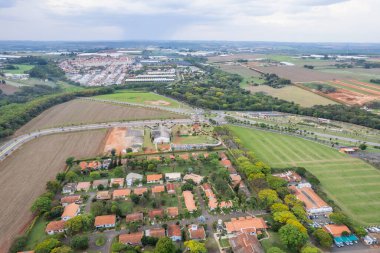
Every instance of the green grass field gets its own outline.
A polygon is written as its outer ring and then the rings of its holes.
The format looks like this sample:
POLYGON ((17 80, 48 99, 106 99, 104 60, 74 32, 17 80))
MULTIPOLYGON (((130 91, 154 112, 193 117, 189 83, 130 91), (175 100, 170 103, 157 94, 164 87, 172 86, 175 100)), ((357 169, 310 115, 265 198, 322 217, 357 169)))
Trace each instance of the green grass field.
POLYGON ((246 128, 231 126, 231 130, 239 137, 247 148, 255 152, 258 157, 272 166, 277 168, 292 166, 299 166, 304 167, 320 179, 322 187, 329 197, 333 200, 349 215, 356 221, 363 225, 380 224, 380 217, 379 213, 380 207, 380 171, 360 159, 352 158, 347 155, 340 153, 336 150, 320 144, 300 138, 246 128))
POLYGON ((4 73, 19 74, 24 74, 25 71, 27 71, 31 70, 34 66, 35 65, 26 65, 18 64, 14 64, 14 66, 18 67, 18 69, 12 70, 4 70, 4 73))
POLYGON ((122 90, 113 94, 109 94, 97 96, 93 97, 100 99, 117 101, 134 103, 148 105, 153 105, 170 107, 175 108, 182 107, 186 107, 186 105, 184 105, 177 101, 154 93, 144 92, 138 92, 122 90))

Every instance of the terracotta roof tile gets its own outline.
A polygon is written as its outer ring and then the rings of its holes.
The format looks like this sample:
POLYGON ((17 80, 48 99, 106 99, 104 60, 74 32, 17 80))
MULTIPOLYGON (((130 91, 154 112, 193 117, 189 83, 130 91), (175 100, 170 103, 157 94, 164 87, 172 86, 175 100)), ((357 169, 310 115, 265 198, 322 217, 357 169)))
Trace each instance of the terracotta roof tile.
POLYGON ((105 215, 101 216, 96 216, 95 219, 95 224, 94 222, 95 227, 100 226, 115 224, 116 222, 116 215, 105 215))
POLYGON ((124 244, 128 244, 135 245, 141 244, 141 240, 143 236, 143 232, 138 232, 134 233, 128 234, 123 234, 119 235, 119 242, 124 244))
POLYGON ((157 181, 162 180, 163 176, 162 174, 149 174, 151 175, 147 175, 147 182, 157 181))
POLYGON ((168 235, 169 237, 176 236, 182 236, 181 229, 179 225, 174 224, 170 224, 169 226, 168 224, 168 235))
POLYGON ((143 219, 143 213, 134 213, 126 215, 126 222, 142 221, 143 219))
POLYGON ((48 223, 45 230, 46 232, 51 231, 56 231, 63 230, 65 227, 65 221, 61 220, 57 221, 52 221, 48 223))
POLYGON ((178 216, 179 212, 178 207, 169 207, 168 206, 167 211, 169 217, 174 217, 178 216))

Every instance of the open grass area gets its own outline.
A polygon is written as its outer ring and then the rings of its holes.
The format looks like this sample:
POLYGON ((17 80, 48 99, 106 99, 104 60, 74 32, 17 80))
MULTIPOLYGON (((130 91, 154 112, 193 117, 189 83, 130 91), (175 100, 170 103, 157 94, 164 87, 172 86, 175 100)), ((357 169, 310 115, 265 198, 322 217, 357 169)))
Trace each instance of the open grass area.
POLYGON ((217 140, 210 136, 203 135, 199 135, 197 136, 185 136, 181 137, 175 136, 173 142, 177 144, 196 144, 211 143, 215 143, 219 142, 217 140))
POLYGON ((141 92, 126 90, 122 90, 112 94, 108 94, 104 95, 96 96, 94 98, 124 102, 127 102, 148 105, 159 106, 163 106, 176 108, 181 107, 186 107, 186 106, 177 101, 154 93, 146 92, 141 92))
POLYGON ((345 154, 340 153, 336 150, 320 144, 300 138, 257 130, 239 127, 231 126, 231 130, 239 137, 247 148, 255 152, 258 157, 269 164, 273 167, 279 167, 299 166, 304 167, 315 175, 321 181, 321 185, 330 198, 336 202, 342 209, 356 221, 363 225, 380 224, 380 218, 379 214, 380 206, 380 196, 379 192, 380 180, 380 171, 360 159, 352 158, 345 154))
POLYGON ((4 73, 19 74, 23 74, 27 71, 31 70, 34 66, 34 65, 15 64, 13 66, 17 67, 19 69, 9 70, 5 69, 4 72, 4 73))
POLYGON ((277 247, 281 249, 285 252, 290 253, 290 252, 281 242, 278 232, 268 231, 269 235, 269 238, 260 241, 266 253, 270 248, 274 247, 277 247))
POLYGON ((276 89, 266 85, 261 85, 257 86, 248 86, 246 89, 250 90, 253 93, 262 92, 268 95, 299 104, 305 107, 310 107, 316 105, 320 105, 335 104, 337 103, 333 101, 321 96, 303 89, 296 86, 288 86, 278 89, 276 89))
POLYGON ((29 234, 27 243, 25 248, 28 249, 32 249, 40 242, 44 240, 47 236, 46 232, 45 234, 45 229, 48 222, 42 217, 38 217, 34 225, 29 234))

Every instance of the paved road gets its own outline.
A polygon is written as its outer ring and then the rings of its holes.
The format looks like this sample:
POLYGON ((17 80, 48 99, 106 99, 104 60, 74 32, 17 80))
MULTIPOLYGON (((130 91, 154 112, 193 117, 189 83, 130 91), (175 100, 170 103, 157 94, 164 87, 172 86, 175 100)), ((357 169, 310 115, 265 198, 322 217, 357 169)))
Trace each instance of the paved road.
POLYGON ((163 122, 168 122, 178 124, 191 124, 194 122, 190 119, 175 119, 173 120, 148 120, 142 121, 120 122, 111 122, 107 123, 93 124, 74 126, 63 127, 47 129, 34 132, 16 137, 5 143, 0 147, 0 161, 4 160, 8 156, 13 152, 20 147, 25 143, 39 137, 49 135, 67 132, 73 132, 95 130, 100 129, 104 129, 116 127, 132 127, 151 126, 156 125, 163 122))

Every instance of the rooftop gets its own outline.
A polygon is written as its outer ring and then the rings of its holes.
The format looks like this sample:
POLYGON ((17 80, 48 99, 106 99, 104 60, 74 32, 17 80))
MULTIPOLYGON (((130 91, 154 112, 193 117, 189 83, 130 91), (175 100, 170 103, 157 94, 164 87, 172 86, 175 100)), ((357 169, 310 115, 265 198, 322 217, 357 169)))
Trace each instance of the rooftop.
POLYGON ((243 232, 248 229, 251 230, 253 229, 254 231, 267 228, 267 226, 263 218, 258 218, 250 216, 246 216, 248 217, 239 217, 238 219, 234 218, 232 218, 230 222, 225 222, 226 229, 228 233, 241 232, 243 232))
POLYGON ((197 208, 194 200, 193 195, 191 191, 183 191, 183 195, 186 207, 190 213, 191 212, 197 210, 197 208))
POLYGON ((68 205, 64 208, 64 211, 61 216, 62 217, 75 217, 79 210, 80 206, 74 203, 72 203, 68 205))
POLYGON ((102 215, 104 216, 99 216, 95 217, 95 221, 94 225, 96 226, 100 226, 114 224, 116 223, 116 215, 102 215))
POLYGON ((324 226, 324 230, 331 234, 334 237, 338 237, 342 236, 342 233, 346 231, 346 232, 351 233, 350 229, 345 225, 340 225, 332 224, 330 225, 326 225, 324 226))
POLYGON ((56 231, 63 230, 65 227, 65 221, 61 220, 57 221, 52 221, 48 223, 45 230, 46 232, 51 231, 56 231))
POLYGON ((157 181, 162 180, 162 176, 163 178, 162 174, 150 174, 152 175, 147 175, 147 182, 153 181, 157 181))
POLYGON ((123 234, 119 235, 119 242, 125 244, 127 244, 136 245, 141 243, 141 240, 143 236, 143 232, 138 232, 134 233, 128 234, 123 234))

